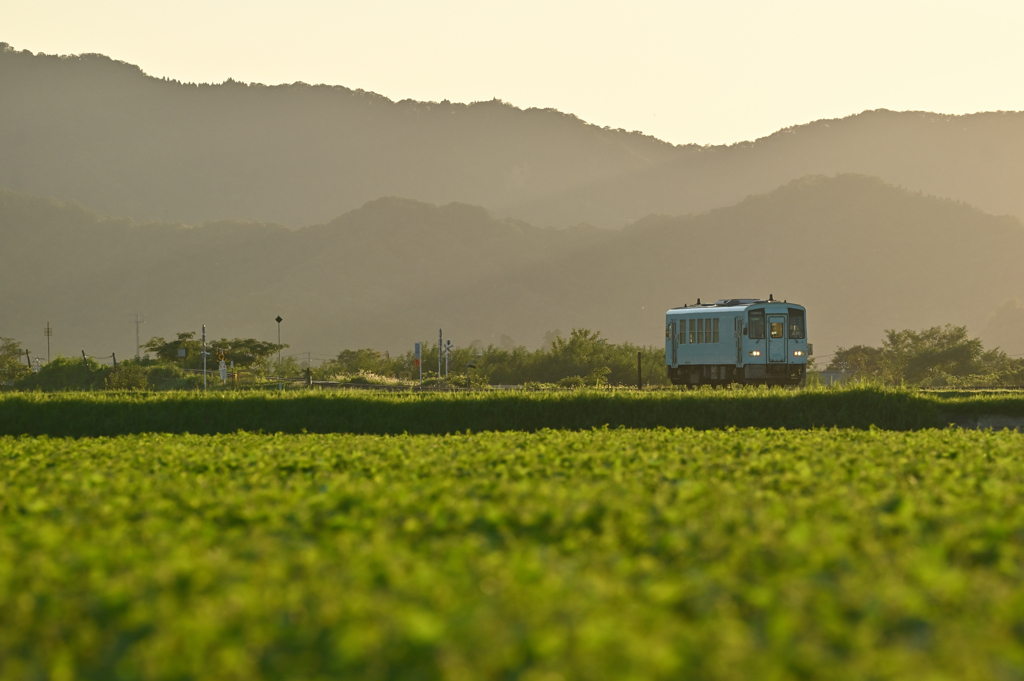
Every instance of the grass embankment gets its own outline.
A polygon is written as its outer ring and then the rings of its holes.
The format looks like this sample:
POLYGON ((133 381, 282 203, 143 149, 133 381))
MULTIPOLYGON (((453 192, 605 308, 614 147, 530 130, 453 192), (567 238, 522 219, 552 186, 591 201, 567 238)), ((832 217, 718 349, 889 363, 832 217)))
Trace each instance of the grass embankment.
POLYGON ((1024 676, 1024 434, 971 431, 598 431, 383 437, 344 435, 149 435, 110 439, 0 438, 0 679, 103 679, 418 679, 992 679, 1024 676))
POLYGON ((215 434, 235 431, 301 433, 344 432, 374 434, 439 434, 470 431, 540 430, 544 428, 585 429, 604 426, 638 428, 665 427, 719 428, 735 426, 785 428, 844 427, 907 430, 944 426, 958 418, 985 413, 1024 416, 1024 395, 1014 394, 950 397, 897 389, 855 388, 849 389, 766 390, 760 389, 643 392, 627 390, 591 390, 542 393, 519 392, 431 393, 376 394, 367 392, 203 393, 27 393, 0 395, 0 434, 85 437, 154 432, 215 434))

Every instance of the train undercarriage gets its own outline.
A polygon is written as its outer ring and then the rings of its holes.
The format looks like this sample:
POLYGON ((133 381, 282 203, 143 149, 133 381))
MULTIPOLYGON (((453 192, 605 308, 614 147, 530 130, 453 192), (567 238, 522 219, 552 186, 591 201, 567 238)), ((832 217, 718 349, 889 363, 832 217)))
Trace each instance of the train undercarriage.
POLYGON ((667 367, 668 375, 674 385, 689 386, 723 386, 731 384, 760 385, 804 386, 806 382, 806 364, 781 364, 761 364, 738 367, 734 365, 681 365, 677 367, 667 367))

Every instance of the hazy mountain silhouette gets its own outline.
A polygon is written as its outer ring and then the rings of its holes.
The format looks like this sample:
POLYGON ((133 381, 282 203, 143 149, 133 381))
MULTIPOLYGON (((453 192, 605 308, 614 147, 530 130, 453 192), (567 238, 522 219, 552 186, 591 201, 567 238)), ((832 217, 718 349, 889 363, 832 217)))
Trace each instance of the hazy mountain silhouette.
POLYGON ((670 161, 568 190, 561 190, 541 198, 504 207, 504 212, 528 220, 556 224, 583 220, 602 225, 631 220, 650 213, 684 214, 732 204, 752 194, 764 193, 794 179, 813 174, 855 173, 879 177, 888 183, 945 198, 959 199, 995 215, 1012 214, 1024 219, 1024 193, 1018 190, 1024 180, 1024 112, 989 112, 958 116, 921 112, 898 112, 878 110, 833 120, 822 120, 785 129, 757 141, 703 148, 680 147, 670 161))
POLYGON ((666 308, 714 298, 776 295, 808 305, 811 339, 821 355, 836 345, 879 343, 885 328, 921 328, 944 323, 967 324, 973 333, 994 333, 1007 351, 1024 353, 1024 339, 1012 335, 1024 295, 1018 264, 1024 255, 1024 225, 1014 217, 993 217, 965 204, 905 191, 867 176, 807 177, 730 207, 686 218, 650 216, 622 230, 537 228, 464 203, 437 206, 405 199, 379 199, 325 224, 294 230, 267 224, 221 222, 195 227, 104 218, 76 205, 0 191, 0 289, 6 292, 0 335, 17 337, 37 354, 46 346, 41 332, 47 321, 55 327, 54 352, 128 355, 135 335, 127 316, 136 310, 147 315, 143 338, 207 326, 211 336, 276 338, 275 315, 284 317, 283 338, 294 350, 333 354, 345 346, 405 350, 415 341, 435 339, 438 326, 458 344, 499 342, 502 334, 536 347, 547 330, 587 327, 605 332, 610 339, 660 344, 666 308))
POLYGON ((728 205, 809 174, 862 173, 911 189, 968 202, 990 213, 1024 215, 1024 114, 999 112, 964 116, 880 111, 793 127, 753 142, 718 147, 674 146, 639 133, 601 128, 554 110, 519 109, 499 101, 465 104, 394 101, 369 92, 299 83, 273 87, 229 81, 219 85, 194 85, 148 77, 140 68, 99 55, 64 57, 36 55, 4 46, 0 51, 0 188, 84 203, 106 213, 146 220, 197 222, 227 219, 266 221, 295 226, 321 222, 383 196, 400 196, 441 204, 459 200, 540 225, 590 224, 617 227, 651 213, 688 214, 728 205))
POLYGON ((107 212, 143 219, 198 221, 224 218, 270 220, 294 226, 325 220, 382 196, 397 195, 443 203, 461 200, 492 207, 529 199, 646 167, 671 157, 675 148, 648 136, 600 129, 553 110, 520 110, 498 101, 471 104, 396 102, 370 92, 299 83, 272 87, 229 82, 219 85, 192 85, 148 77, 139 68, 95 54, 72 57, 38 56, 5 48, 0 57, 0 188, 80 201, 107 212))

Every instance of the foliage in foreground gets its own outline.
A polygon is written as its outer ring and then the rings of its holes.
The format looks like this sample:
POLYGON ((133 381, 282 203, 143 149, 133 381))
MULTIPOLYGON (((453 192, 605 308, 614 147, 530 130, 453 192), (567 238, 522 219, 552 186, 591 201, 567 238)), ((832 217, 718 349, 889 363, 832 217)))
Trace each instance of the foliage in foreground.
POLYGON ((136 436, 110 440, 0 439, 0 678, 104 679, 568 679, 714 679, 1017 678, 1024 674, 1024 435, 950 430, 906 434, 877 431, 600 431, 449 436, 136 436))
POLYGON ((103 436, 150 432, 229 433, 237 431, 393 434, 407 433, 426 434, 512 430, 533 431, 546 428, 585 429, 602 426, 640 428, 665 427, 720 428, 731 427, 876 427, 901 430, 940 427, 953 423, 969 423, 984 414, 1024 418, 1024 396, 1018 392, 978 394, 934 394, 917 391, 869 386, 794 390, 757 388, 645 391, 626 389, 593 389, 550 392, 511 391, 445 392, 396 392, 296 390, 285 391, 122 393, 10 393, 0 396, 0 435, 103 436))

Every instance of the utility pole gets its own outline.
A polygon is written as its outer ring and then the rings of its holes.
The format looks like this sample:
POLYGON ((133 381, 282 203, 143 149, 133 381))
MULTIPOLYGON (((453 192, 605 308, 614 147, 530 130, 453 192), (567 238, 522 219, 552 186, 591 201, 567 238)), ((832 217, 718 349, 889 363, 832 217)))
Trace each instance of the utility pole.
POLYGON ((136 344, 135 355, 136 359, 140 359, 139 347, 141 347, 140 338, 139 325, 145 322, 145 318, 143 314, 135 313, 129 318, 129 323, 134 323, 136 331, 136 344))
POLYGON ((438 379, 438 383, 440 383, 441 377, 441 362, 442 346, 443 342, 442 337, 442 331, 443 330, 439 329, 438 355, 438 374, 437 372, 438 379))
POLYGON ((50 338, 52 335, 52 331, 53 331, 48 322, 44 332, 44 334, 47 340, 47 362, 49 365, 50 359, 50 338))
POLYGON ((279 356, 278 366, 277 371, 279 379, 279 391, 283 391, 283 382, 281 378, 281 326, 282 318, 279 314, 276 318, 276 320, 278 327, 278 334, 279 356))

